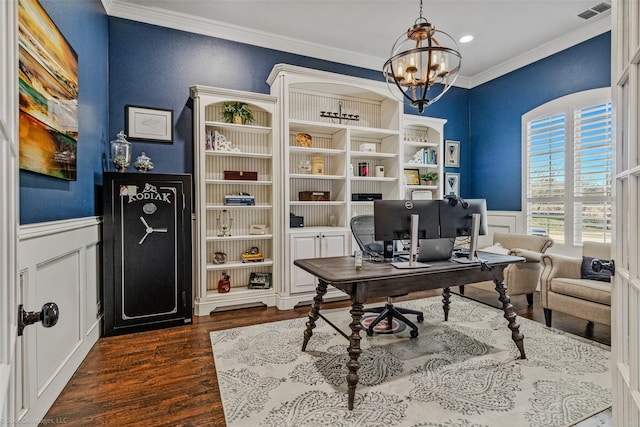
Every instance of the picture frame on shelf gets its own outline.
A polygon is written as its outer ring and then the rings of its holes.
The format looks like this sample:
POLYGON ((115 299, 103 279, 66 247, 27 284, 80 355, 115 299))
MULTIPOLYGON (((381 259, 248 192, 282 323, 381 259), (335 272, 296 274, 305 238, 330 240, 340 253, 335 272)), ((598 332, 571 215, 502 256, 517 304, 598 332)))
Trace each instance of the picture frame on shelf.
POLYGON ((444 192, 445 195, 451 195, 460 196, 460 191, 459 189, 460 185, 459 181, 460 181, 460 173, 445 173, 444 192))
POLYGON ((252 272, 250 276, 249 281, 247 287, 250 289, 269 289, 271 286, 271 273, 267 272, 252 272))
POLYGON ((404 179, 405 185, 419 185, 420 181, 420 173, 419 169, 404 169, 404 179))
POLYGON ((173 110, 145 107, 130 105, 125 105, 125 132, 129 140, 148 141, 169 143, 173 143, 173 110))
POLYGON ((460 141, 446 140, 445 143, 445 167, 459 167, 460 149, 460 141))

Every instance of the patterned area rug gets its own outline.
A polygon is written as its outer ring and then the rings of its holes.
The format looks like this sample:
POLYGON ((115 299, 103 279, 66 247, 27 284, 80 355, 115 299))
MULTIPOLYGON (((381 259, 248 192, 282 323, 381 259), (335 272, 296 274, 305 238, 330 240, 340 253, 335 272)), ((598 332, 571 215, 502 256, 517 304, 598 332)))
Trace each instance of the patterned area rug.
MULTIPOLYGON (((424 311, 425 322, 420 324, 419 338, 409 338, 409 328, 397 334, 375 334, 370 338, 362 331, 359 377, 354 411, 347 410, 346 362, 348 341, 320 318, 305 352, 300 351, 307 318, 290 320, 213 332, 211 338, 226 420, 228 427, 253 426, 287 427, 394 426, 424 427, 429 426, 465 427, 522 426, 568 426, 611 406, 609 347, 549 328, 528 319, 518 318, 528 360, 520 360, 502 311, 473 301, 452 295, 448 322, 444 322, 441 298, 435 297, 401 303, 397 305, 424 311)), ((322 312, 334 323, 342 325, 347 333, 351 318, 347 309, 322 312)))

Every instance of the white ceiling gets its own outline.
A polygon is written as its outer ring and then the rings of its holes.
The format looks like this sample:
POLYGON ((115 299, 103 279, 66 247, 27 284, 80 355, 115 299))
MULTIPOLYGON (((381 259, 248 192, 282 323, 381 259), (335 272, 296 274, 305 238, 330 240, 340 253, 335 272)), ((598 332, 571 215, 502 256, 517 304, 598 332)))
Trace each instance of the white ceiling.
MULTIPOLYGON (((110 15, 276 49, 372 69, 381 69, 396 39, 411 26, 419 15, 419 0, 149 0, 101 0, 106 10, 110 15)), ((587 20, 579 18, 578 14, 606 0, 424 0, 423 16, 439 30, 447 32, 456 40, 467 33, 476 37, 470 44, 459 45, 462 56, 462 68, 457 84, 463 87, 472 87, 609 30, 611 26, 610 10, 587 20)))

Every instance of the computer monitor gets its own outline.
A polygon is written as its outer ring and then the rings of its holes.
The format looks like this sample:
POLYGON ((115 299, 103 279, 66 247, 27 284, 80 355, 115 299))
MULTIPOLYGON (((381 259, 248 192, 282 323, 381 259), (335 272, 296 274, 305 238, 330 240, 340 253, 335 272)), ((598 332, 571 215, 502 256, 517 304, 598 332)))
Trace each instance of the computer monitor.
POLYGON ((409 240, 411 237, 411 215, 416 214, 419 216, 417 239, 421 239, 436 238, 440 237, 439 232, 440 210, 438 201, 434 200, 374 200, 374 232, 376 241, 409 240))
POLYGON ((446 200, 440 203, 440 236, 452 238, 462 236, 470 236, 469 254, 467 258, 456 258, 456 262, 477 262, 476 253, 479 235, 486 235, 488 232, 486 199, 472 199, 464 200, 460 198, 446 200))
POLYGON ((411 240, 409 262, 403 265, 403 267, 413 268, 421 266, 415 263, 417 251, 417 244, 419 239, 428 239, 439 238, 440 209, 439 202, 435 200, 374 200, 374 237, 376 241, 383 241, 384 258, 391 261, 394 256, 394 240, 411 240))
POLYGON ((487 218, 487 208, 485 199, 457 199, 454 204, 450 201, 441 201, 440 208, 440 237, 449 237, 472 236, 472 214, 476 213, 480 215, 480 222, 478 231, 479 235, 485 235, 488 233, 487 218))

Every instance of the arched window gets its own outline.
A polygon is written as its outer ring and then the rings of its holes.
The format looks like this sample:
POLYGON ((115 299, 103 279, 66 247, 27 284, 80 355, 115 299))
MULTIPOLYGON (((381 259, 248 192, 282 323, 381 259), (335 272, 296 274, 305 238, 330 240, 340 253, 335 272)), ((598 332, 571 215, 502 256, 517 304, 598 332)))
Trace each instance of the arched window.
POLYGON ((522 116, 523 168, 523 207, 526 220, 526 231, 531 234, 546 233, 558 244, 581 246, 584 241, 611 242, 612 180, 612 121, 610 88, 601 88, 568 95, 549 102, 530 111, 522 116))

